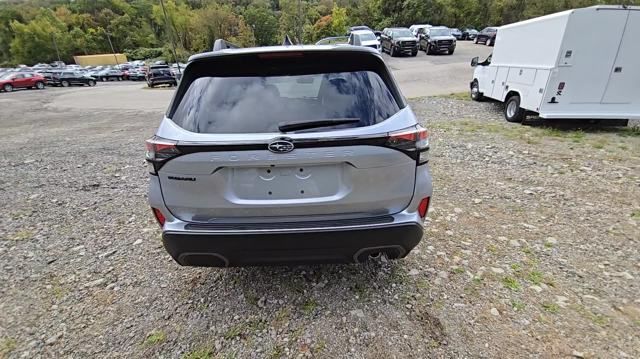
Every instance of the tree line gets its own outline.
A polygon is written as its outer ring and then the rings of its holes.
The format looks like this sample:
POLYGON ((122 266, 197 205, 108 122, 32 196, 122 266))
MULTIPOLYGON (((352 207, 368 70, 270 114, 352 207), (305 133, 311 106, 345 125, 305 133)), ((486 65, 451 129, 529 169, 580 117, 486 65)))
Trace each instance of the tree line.
POLYGON ((131 59, 164 59, 174 61, 170 45, 175 44, 178 59, 184 61, 191 54, 210 50, 216 38, 222 38, 242 46, 261 46, 279 44, 286 33, 295 43, 312 43, 323 37, 344 35, 350 25, 367 25, 376 29, 393 26, 408 26, 415 23, 426 23, 460 28, 469 27, 480 29, 486 26, 497 26, 568 9, 601 4, 623 3, 629 5, 640 5, 640 0, 407 0, 400 1, 390 0, 164 0, 164 12, 159 0, 0 0, 0 67, 18 64, 31 64, 60 60, 70 63, 74 55, 109 53, 113 50, 125 53, 131 59))

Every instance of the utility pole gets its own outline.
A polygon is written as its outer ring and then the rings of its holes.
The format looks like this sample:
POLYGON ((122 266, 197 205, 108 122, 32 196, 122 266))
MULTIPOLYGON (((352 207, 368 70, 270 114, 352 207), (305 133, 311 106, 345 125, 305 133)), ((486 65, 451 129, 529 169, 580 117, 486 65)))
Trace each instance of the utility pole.
POLYGON ((53 33, 51 33, 52 40, 57 54, 58 61, 61 62, 61 60, 60 56, 59 51, 55 37, 55 34, 53 33))
POLYGON ((110 45, 111 50, 117 65, 119 68, 119 64, 118 59, 113 46, 110 36, 110 35, 105 29, 105 33, 107 37, 108 41, 110 45))
POLYGON ((171 42, 173 55, 174 56, 174 60, 177 66, 179 75, 181 75, 181 71, 179 63, 177 58, 175 42, 174 40, 173 33, 171 30, 168 19, 165 7, 164 2, 163 0, 159 0, 162 8, 166 26, 169 37, 171 42))

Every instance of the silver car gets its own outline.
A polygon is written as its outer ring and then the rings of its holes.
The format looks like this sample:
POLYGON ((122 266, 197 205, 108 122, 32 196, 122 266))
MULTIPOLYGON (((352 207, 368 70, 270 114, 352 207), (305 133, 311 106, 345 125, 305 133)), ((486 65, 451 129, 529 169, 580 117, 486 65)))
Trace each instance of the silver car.
POLYGON ((148 201, 161 227, 164 247, 179 264, 189 266, 241 266, 282 264, 363 262, 383 254, 392 259, 405 257, 420 241, 432 191, 432 183, 428 163, 428 132, 416 120, 379 53, 372 48, 347 46, 285 46, 214 51, 192 56, 185 69, 182 80, 156 133, 146 144, 150 176, 148 201))

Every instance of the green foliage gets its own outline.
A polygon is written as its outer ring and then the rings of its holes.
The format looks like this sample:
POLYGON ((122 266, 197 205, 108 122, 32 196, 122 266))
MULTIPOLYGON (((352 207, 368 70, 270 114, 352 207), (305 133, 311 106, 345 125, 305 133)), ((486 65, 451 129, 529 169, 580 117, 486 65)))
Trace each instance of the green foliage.
POLYGON ((329 0, 164 0, 168 22, 158 0, 24 0, 20 1, 0 1, 0 63, 7 64, 50 62, 58 59, 56 44, 62 61, 71 62, 74 55, 81 55, 112 52, 109 37, 115 51, 127 53, 131 59, 163 58, 173 62, 172 42, 176 45, 179 60, 184 61, 190 54, 210 50, 216 38, 223 38, 242 46, 280 44, 285 34, 295 42, 312 43, 324 37, 344 35, 350 25, 366 25, 380 30, 390 26, 408 26, 415 23, 425 23, 463 28, 471 26, 479 29, 491 25, 497 26, 567 9, 602 4, 640 4, 640 0, 540 0, 536 1, 516 0, 406 0, 402 1, 362 0, 337 1, 329 0))

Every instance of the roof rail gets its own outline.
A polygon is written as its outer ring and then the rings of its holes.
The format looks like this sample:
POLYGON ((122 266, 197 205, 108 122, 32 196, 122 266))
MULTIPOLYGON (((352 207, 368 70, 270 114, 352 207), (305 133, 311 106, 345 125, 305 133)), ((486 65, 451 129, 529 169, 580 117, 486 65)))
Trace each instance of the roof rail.
POLYGON ((214 45, 212 51, 218 51, 226 49, 236 49, 241 47, 223 39, 218 39, 214 41, 214 45))

